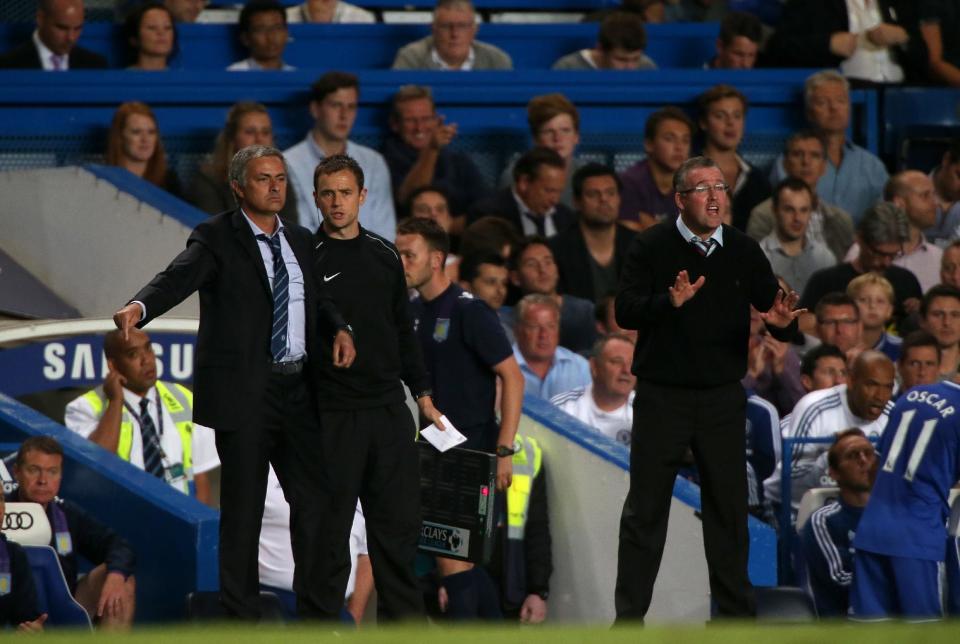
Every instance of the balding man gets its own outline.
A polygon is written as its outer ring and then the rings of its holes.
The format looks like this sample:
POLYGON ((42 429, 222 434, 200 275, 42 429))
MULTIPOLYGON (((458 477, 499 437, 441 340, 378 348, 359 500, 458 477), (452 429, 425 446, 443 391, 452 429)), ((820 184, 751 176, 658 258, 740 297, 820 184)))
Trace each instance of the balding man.
POLYGON ((391 68, 409 70, 419 69, 432 70, 501 70, 512 69, 512 60, 506 52, 496 46, 476 40, 477 28, 476 15, 471 0, 438 0, 433 13, 432 34, 405 46, 399 50, 391 68))
MULTIPOLYGON (((886 426, 888 408, 895 382, 895 368, 890 359, 880 351, 868 350, 860 353, 853 362, 848 378, 848 383, 809 393, 798 402, 792 413, 790 424, 783 429, 784 437, 798 439, 830 437, 850 427, 860 428, 869 437, 879 437, 886 426)), ((829 478, 826 456, 827 446, 821 443, 794 444, 791 453, 791 498, 794 517, 804 493, 809 489, 833 484, 829 478)), ((782 498, 780 481, 783 462, 764 483, 765 496, 777 506, 782 498)))
POLYGON ((158 477, 180 491, 189 494, 193 483, 197 499, 207 504, 213 505, 207 473, 219 466, 213 434, 209 428, 192 424, 193 394, 182 385, 158 380, 156 358, 148 333, 138 329, 131 329, 126 340, 118 329, 107 333, 104 340, 104 352, 109 370, 103 384, 70 402, 66 407, 65 424, 69 429, 113 453, 123 460, 158 477))
POLYGON ((108 67, 106 59, 101 55, 77 46, 84 24, 84 9, 83 0, 39 0, 36 18, 37 27, 30 41, 0 56, 0 69, 41 69, 47 71, 67 71, 73 69, 103 69, 108 67))
MULTIPOLYGON (((923 231, 935 225, 937 218, 937 203, 933 180, 927 175, 917 170, 907 170, 894 175, 886 184, 884 190, 884 200, 893 203, 907 214, 908 236, 903 243, 901 254, 893 260, 893 264, 911 271, 920 283, 923 293, 940 282, 940 268, 943 250, 927 240, 923 231)), ((859 254, 859 246, 855 243, 848 253, 847 260, 851 259, 859 254)))

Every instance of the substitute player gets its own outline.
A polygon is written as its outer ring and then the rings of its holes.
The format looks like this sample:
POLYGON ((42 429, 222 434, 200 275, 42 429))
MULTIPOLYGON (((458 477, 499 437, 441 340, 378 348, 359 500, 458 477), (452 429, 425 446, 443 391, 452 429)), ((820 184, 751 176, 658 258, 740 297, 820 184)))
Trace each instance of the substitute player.
POLYGON ((869 620, 899 616, 915 619, 942 618, 941 582, 947 539, 948 495, 960 472, 960 385, 946 381, 910 389, 895 405, 879 445, 882 465, 853 543, 856 550, 850 612, 855 619, 869 620))

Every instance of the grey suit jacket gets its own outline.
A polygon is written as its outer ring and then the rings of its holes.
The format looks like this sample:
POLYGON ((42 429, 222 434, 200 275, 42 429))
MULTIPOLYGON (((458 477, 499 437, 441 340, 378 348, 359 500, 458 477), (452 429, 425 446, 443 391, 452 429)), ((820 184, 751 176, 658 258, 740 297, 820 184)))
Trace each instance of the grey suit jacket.
MULTIPOLYGON (((433 36, 431 35, 402 47, 398 52, 391 69, 404 69, 435 70, 442 69, 432 58, 431 53, 433 46, 433 36)), ((473 42, 474 58, 473 70, 509 70, 513 68, 512 61, 509 55, 504 51, 496 46, 478 41, 473 42)))

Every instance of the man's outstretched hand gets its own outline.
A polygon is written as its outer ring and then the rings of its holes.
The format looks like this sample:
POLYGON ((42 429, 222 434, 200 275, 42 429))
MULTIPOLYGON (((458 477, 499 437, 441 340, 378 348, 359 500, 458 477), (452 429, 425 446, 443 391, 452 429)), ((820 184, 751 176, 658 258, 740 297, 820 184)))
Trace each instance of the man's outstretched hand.
POLYGON ((142 310, 139 304, 133 302, 128 304, 115 313, 113 319, 118 329, 122 331, 124 341, 129 340, 129 330, 136 327, 136 324, 141 320, 142 314, 142 310))
POLYGON ((785 328, 791 324, 797 317, 806 312, 806 309, 795 309, 800 297, 796 291, 792 291, 788 294, 784 293, 783 289, 779 289, 772 306, 766 313, 761 313, 760 316, 766 323, 779 328, 785 328))

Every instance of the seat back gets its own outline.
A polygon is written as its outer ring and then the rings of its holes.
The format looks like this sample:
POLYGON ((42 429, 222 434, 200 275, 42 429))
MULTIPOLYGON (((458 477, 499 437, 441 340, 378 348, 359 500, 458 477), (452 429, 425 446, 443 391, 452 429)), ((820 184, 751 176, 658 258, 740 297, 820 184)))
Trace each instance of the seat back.
POLYGON ((23 546, 32 546, 47 545, 51 543, 52 532, 49 520, 41 505, 37 503, 19 502, 8 502, 6 506, 2 529, 7 538, 23 546))
POLYGON ((814 488, 807 490, 801 500, 796 522, 796 530, 798 534, 813 512, 839 497, 839 488, 835 487, 827 488, 814 488))
POLYGON ((38 608, 42 613, 47 613, 48 617, 46 624, 50 626, 85 626, 92 630, 90 617, 82 606, 72 597, 55 550, 48 545, 23 546, 33 574, 37 592, 38 608))

